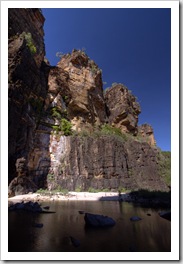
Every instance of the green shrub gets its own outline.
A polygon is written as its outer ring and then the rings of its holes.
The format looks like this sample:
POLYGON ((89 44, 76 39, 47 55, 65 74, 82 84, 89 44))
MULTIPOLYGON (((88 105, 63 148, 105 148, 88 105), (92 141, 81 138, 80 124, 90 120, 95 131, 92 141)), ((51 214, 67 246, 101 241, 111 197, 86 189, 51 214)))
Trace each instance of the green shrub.
POLYGON ((64 134, 66 136, 72 135, 72 126, 71 122, 64 118, 62 118, 61 121, 61 130, 64 134))
POLYGON ((32 54, 35 54, 37 51, 36 47, 33 42, 32 36, 30 32, 26 33, 27 32, 23 32, 21 35, 26 41, 26 45, 29 49, 32 54))
POLYGON ((52 125, 53 132, 54 131, 55 131, 57 135, 61 130, 61 129, 59 125, 52 125))
POLYGON ((60 111, 57 107, 53 107, 51 110, 51 113, 52 117, 56 118, 60 120, 62 116, 61 112, 60 111))
POLYGON ((160 177, 161 175, 164 179, 167 185, 171 185, 171 152, 167 151, 160 151, 158 155, 159 171, 160 177))
POLYGON ((65 96, 62 96, 64 103, 69 97, 67 95, 63 95, 65 96))
POLYGON ((72 135, 73 133, 72 129, 72 125, 71 122, 64 118, 61 118, 60 125, 52 125, 52 128, 54 132, 55 130, 57 135, 60 132, 62 132, 63 135, 68 136, 72 135))
POLYGON ((111 191, 107 188, 105 188, 100 191, 102 192, 109 192, 111 191))
POLYGON ((50 192, 53 194, 57 193, 61 193, 63 195, 69 194, 67 193, 69 192, 68 189, 64 189, 60 186, 58 185, 55 189, 50 192))
POLYGON ((41 188, 37 190, 36 193, 44 195, 48 194, 50 192, 46 189, 43 189, 41 188))
POLYGON ((124 192, 125 193, 130 191, 124 187, 119 187, 118 190, 119 193, 123 193, 124 192))
POLYGON ((91 65, 91 70, 93 74, 96 74, 98 70, 97 66, 94 64, 91 65))
POLYGON ((95 193, 99 192, 101 190, 96 189, 92 187, 89 187, 88 190, 88 192, 95 193))
POLYGON ((54 181, 54 175, 52 174, 48 174, 47 176, 47 180, 50 181, 54 181))
POLYGON ((82 190, 82 188, 83 187, 79 186, 75 188, 75 192, 81 192, 82 190))
POLYGON ((123 133, 120 129, 120 128, 113 127, 107 124, 103 125, 102 124, 101 130, 102 134, 107 135, 113 135, 117 137, 123 141, 127 141, 129 137, 127 134, 128 133, 123 133))

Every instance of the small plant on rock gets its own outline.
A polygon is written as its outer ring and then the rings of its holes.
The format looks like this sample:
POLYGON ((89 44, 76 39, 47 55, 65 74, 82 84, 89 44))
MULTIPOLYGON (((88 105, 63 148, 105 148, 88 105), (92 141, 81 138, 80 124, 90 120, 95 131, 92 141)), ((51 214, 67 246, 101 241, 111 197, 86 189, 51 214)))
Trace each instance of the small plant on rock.
POLYGON ((35 54, 37 51, 36 47, 33 42, 32 36, 30 32, 26 33, 27 32, 23 32, 21 35, 26 41, 26 45, 29 49, 32 54, 35 54))
POLYGON ((72 126, 71 122, 64 118, 62 118, 61 121, 61 131, 63 131, 64 135, 67 136, 72 135, 72 126))

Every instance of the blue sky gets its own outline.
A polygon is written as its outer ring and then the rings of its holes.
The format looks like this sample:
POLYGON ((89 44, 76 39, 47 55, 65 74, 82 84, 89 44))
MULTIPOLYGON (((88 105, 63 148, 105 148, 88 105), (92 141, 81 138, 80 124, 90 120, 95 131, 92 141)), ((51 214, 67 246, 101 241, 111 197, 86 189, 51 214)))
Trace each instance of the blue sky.
POLYGON ((141 113, 139 116, 139 124, 148 123, 153 126, 157 146, 164 150, 171 150, 171 47, 171 9, 153 8, 110 8, 106 9, 100 8, 56 8, 43 8, 42 10, 46 20, 44 26, 45 36, 46 56, 51 65, 56 65, 59 59, 56 55, 57 51, 65 53, 71 52, 73 48, 80 49, 85 48, 89 57, 95 61, 102 70, 103 82, 106 82, 104 89, 111 86, 115 82, 120 82, 127 86, 138 99, 141 106, 141 113))

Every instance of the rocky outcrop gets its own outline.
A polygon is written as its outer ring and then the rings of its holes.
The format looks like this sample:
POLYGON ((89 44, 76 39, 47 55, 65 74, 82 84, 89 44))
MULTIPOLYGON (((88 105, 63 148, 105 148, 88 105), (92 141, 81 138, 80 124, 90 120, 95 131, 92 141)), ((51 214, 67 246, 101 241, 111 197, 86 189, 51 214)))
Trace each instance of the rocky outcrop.
POLYGON ((8 94, 8 120, 9 124, 8 131, 9 191, 10 195, 26 193, 41 188, 55 189, 59 188, 71 190, 79 189, 86 190, 90 188, 115 190, 119 188, 133 189, 144 188, 159 190, 166 190, 166 185, 159 175, 157 149, 150 147, 155 145, 153 130, 149 125, 138 126, 138 116, 141 112, 140 107, 134 95, 123 84, 115 84, 103 94, 102 76, 101 71, 95 62, 89 58, 83 50, 73 50, 71 54, 63 55, 57 66, 50 66, 49 62, 44 58, 45 53, 43 24, 44 18, 39 9, 13 9, 9 8, 9 13, 8 68, 9 85, 8 94))
POLYGON ((103 124, 106 120, 106 109, 105 102, 103 96, 103 92, 101 72, 97 65, 94 61, 90 60, 88 56, 83 51, 79 50, 73 50, 71 54, 67 54, 63 56, 58 64, 50 70, 49 78, 48 82, 49 86, 47 101, 47 106, 57 107, 61 112, 61 113, 66 115, 71 122, 74 130, 79 131, 83 129, 92 130, 93 126, 103 124))
POLYGON ((152 126, 151 126, 148 124, 144 124, 140 126, 138 126, 138 135, 143 139, 151 146, 155 146, 156 144, 155 137, 154 139, 154 134, 152 126))
POLYGON ((138 115, 139 115, 141 111, 139 103, 136 100, 136 98, 124 85, 120 84, 114 84, 112 87, 105 91, 105 99, 108 110, 109 119, 109 123, 114 126, 118 128, 123 132, 130 133, 134 135, 136 135, 138 130, 137 128, 138 120, 138 115))

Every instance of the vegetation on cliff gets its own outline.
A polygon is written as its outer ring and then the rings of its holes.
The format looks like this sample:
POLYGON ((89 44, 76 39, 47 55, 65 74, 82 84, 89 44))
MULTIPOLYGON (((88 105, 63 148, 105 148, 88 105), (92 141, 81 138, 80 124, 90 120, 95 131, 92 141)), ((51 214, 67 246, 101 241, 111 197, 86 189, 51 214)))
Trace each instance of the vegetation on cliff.
POLYGON ((169 151, 160 151, 158 154, 159 170, 159 174, 160 172, 161 178, 162 176, 169 187, 170 189, 171 187, 171 152, 169 151))

